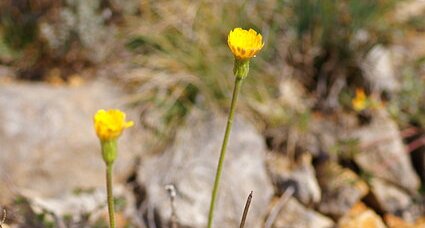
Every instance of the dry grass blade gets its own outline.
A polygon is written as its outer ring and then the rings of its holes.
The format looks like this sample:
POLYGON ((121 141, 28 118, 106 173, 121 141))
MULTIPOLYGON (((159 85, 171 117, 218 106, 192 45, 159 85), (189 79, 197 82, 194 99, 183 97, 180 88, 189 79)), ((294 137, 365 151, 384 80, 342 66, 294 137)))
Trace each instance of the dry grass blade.
POLYGON ((0 228, 2 228, 2 226, 5 222, 6 221, 7 213, 6 209, 3 209, 3 215, 2 219, 0 223, 0 228))
POLYGON ((170 198, 171 210, 171 219, 170 223, 171 223, 170 227, 173 228, 178 228, 178 226, 175 204, 176 190, 174 186, 175 185, 166 185, 165 188, 166 189, 168 193, 170 198))
POLYGON ((293 194, 295 190, 294 189, 293 187, 288 187, 285 192, 284 192, 280 198, 278 203, 277 204, 272 210, 268 218, 267 219, 264 227, 267 228, 271 228, 275 220, 279 213, 293 194))
POLYGON ((247 199, 244 210, 240 225, 240 228, 243 228, 245 224, 249 208, 251 203, 253 192, 254 191, 251 191, 247 199))

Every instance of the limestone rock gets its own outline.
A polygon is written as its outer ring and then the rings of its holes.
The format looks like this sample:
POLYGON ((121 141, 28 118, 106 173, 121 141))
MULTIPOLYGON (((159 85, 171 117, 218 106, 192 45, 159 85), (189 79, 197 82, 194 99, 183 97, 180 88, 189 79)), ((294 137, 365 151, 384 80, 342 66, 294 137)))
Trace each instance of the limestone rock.
POLYGON ((425 227, 425 217, 423 217, 415 221, 414 223, 408 222, 399 217, 390 214, 386 214, 388 215, 385 215, 384 219, 389 228, 421 228, 425 227))
POLYGON ((314 168, 311 163, 311 159, 312 159, 310 154, 303 154, 297 163, 293 164, 289 159, 281 155, 273 153, 270 153, 267 158, 268 168, 271 175, 273 181, 277 187, 277 191, 282 194, 290 185, 295 189, 294 196, 301 202, 305 205, 314 204, 319 202, 321 197, 321 191, 318 183, 316 178, 316 174, 314 168))
MULTIPOLYGON (((60 3, 55 7, 48 8, 48 13, 38 21, 39 33, 40 38, 44 40, 48 48, 56 57, 68 52, 70 44, 75 45, 73 42, 78 41, 78 50, 72 50, 74 55, 78 54, 78 61, 82 59, 97 63, 105 59, 111 53, 114 42, 114 37, 117 33, 115 27, 107 23, 112 16, 112 9, 103 7, 102 1, 98 0, 89 1, 79 0, 67 0, 62 3, 60 3)), ((53 3, 49 5, 55 5, 53 3)))
POLYGON ((372 191, 379 203, 382 209, 387 212, 394 213, 405 209, 413 202, 407 194, 397 187, 377 178, 373 178, 370 182, 372 191))
MULTIPOLYGON (((206 227, 211 194, 220 149, 225 127, 226 120, 224 116, 217 114, 194 110, 189 116, 184 127, 178 130, 174 144, 164 151, 162 155, 144 161, 138 173, 140 184, 146 186, 147 195, 149 202, 157 211, 162 221, 168 222, 171 214, 169 198, 164 188, 165 185, 173 184, 177 192, 175 203, 177 218, 182 227, 206 227)), ((246 199, 250 191, 253 191, 253 198, 246 223, 248 227, 261 227, 266 209, 273 192, 273 188, 266 173, 265 164, 265 145, 261 136, 252 125, 243 120, 240 116, 236 116, 231 134, 216 204, 214 227, 235 227, 239 225, 246 199)))
POLYGON ((362 203, 358 203, 343 217, 339 220, 338 225, 338 227, 343 228, 386 228, 386 227, 381 218, 372 210, 368 208, 362 203))
POLYGON ((290 228, 294 227, 313 228, 329 228, 334 227, 334 222, 329 218, 313 210, 307 208, 298 202, 295 198, 291 197, 285 204, 274 222, 272 227, 277 228, 290 228))
POLYGON ((359 145, 362 151, 353 158, 360 167, 360 168, 376 177, 384 179, 394 184, 414 192, 419 188, 419 179, 417 175, 414 171, 398 129, 396 123, 387 116, 387 114, 382 112, 378 114, 369 125, 360 128, 351 133, 350 137, 359 139, 359 145))
MULTIPOLYGON (((71 227, 99 227, 95 224, 104 223, 108 222, 108 215, 106 199, 106 189, 103 187, 88 190, 68 192, 56 197, 41 197, 33 195, 32 192, 23 192, 19 199, 15 203, 10 206, 9 215, 7 220, 15 227, 56 227, 60 228, 71 227)), ((114 198, 116 201, 116 221, 117 227, 127 227, 123 224, 127 224, 131 221, 134 221, 134 215, 136 212, 134 197, 131 190, 123 187, 122 185, 116 184, 114 187, 114 198)))
POLYGON ((362 66, 364 72, 365 77, 372 85, 376 90, 381 91, 383 90, 388 91, 394 91, 400 88, 400 84, 397 80, 394 68, 394 64, 391 51, 383 46, 377 45, 368 53, 362 66))
POLYGON ((383 211, 389 213, 395 214, 403 217, 406 221, 410 222, 414 222, 423 212, 420 206, 415 203, 408 193, 407 193, 398 187, 392 184, 378 178, 372 178, 370 182, 371 188, 372 193, 374 197, 378 204, 377 206, 383 211))
MULTIPOLYGON (((80 188, 104 187, 104 164, 101 158, 99 142, 94 132, 92 118, 94 113, 100 108, 125 108, 119 98, 124 95, 118 89, 105 82, 98 81, 78 87, 54 87, 44 84, 16 84, 0 85, 0 183, 0 204, 12 200, 14 195, 24 190, 31 191, 36 195, 42 197, 49 197, 59 195, 64 192, 80 188)), ((118 182, 125 181, 131 171, 135 158, 142 153, 142 137, 136 126, 125 132, 119 142, 119 154, 114 169, 114 180, 118 182)), ((137 122, 137 113, 127 110, 128 118, 137 122)))
POLYGON ((340 217, 358 202, 368 193, 369 189, 366 183, 362 180, 351 170, 341 167, 337 163, 327 162, 320 165, 317 171, 319 183, 322 188, 322 200, 319 206, 319 211, 325 214, 331 215, 335 217, 340 217))
POLYGON ((14 69, 12 67, 8 67, 1 65, 0 66, 0 79, 5 77, 12 78, 16 77, 16 75, 14 69))
POLYGON ((338 118, 322 115, 317 113, 312 115, 308 123, 308 132, 298 141, 302 142, 304 148, 315 156, 321 156, 322 152, 327 152, 329 156, 336 157, 336 153, 332 153, 335 149, 335 145, 339 144, 339 140, 343 139, 345 129, 351 129, 355 126, 357 126, 356 118, 351 115, 345 115, 341 114, 338 118))
POLYGON ((304 91, 302 86, 295 80, 291 79, 287 78, 289 79, 282 80, 279 85, 279 89, 280 93, 279 99, 282 104, 290 108, 299 112, 303 112, 308 109, 306 102, 306 98, 302 96, 307 92, 304 91))

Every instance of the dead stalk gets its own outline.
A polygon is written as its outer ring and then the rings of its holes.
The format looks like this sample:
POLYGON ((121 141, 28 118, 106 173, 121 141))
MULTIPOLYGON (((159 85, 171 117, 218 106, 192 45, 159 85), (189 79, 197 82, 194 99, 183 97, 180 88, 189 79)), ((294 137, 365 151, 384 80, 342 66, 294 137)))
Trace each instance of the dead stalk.
POLYGON ((253 192, 254 191, 251 191, 247 199, 243 213, 242 220, 241 218, 240 228, 244 228, 245 223, 247 216, 249 208, 251 203, 253 192))
POLYGON ((5 222, 6 221, 7 213, 6 209, 3 209, 3 216, 1 221, 0 222, 0 228, 2 228, 2 226, 5 222))
POLYGON ((178 226, 175 204, 176 190, 174 186, 175 185, 166 185, 165 188, 166 189, 168 193, 170 198, 171 212, 171 218, 170 220, 171 224, 171 228, 178 228, 178 226))

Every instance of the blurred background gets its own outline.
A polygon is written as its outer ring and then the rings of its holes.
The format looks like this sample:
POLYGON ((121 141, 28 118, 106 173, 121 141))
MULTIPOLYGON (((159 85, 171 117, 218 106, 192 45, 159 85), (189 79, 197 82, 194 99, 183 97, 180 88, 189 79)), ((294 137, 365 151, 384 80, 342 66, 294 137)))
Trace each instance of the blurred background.
POLYGON ((238 227, 246 198, 251 190, 254 194, 246 227, 425 227, 425 1, 421 0, 213 0, 126 0, 1 0, 0 5, 0 207, 7 211, 3 227, 107 227, 104 172, 99 143, 92 128, 92 116, 98 109, 121 108, 137 125, 126 131, 120 141, 120 151, 114 172, 118 227, 169 227, 172 210, 170 196, 164 186, 172 185, 176 192, 175 205, 179 227, 205 227, 211 191, 233 86, 233 57, 227 46, 227 35, 234 27, 253 28, 264 36, 265 47, 251 62, 250 74, 244 83, 238 105, 216 211, 215 227, 238 227))

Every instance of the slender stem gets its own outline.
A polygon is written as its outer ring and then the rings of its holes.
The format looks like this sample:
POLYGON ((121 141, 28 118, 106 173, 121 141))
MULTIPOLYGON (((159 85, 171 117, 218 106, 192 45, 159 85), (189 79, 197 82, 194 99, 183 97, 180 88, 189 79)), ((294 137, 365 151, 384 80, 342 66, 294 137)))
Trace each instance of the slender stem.
POLYGON ((230 134, 231 129, 233 122, 235 109, 238 98, 239 93, 242 83, 243 79, 236 77, 232 98, 229 115, 228 117, 227 124, 222 145, 219 159, 213 189, 211 199, 209 211, 208 222, 208 228, 212 227, 214 212, 215 204, 221 176, 224 160, 225 158, 228 141, 230 134))
POLYGON ((106 176, 107 188, 107 194, 108 210, 109 214, 110 228, 115 228, 114 206, 113 192, 112 187, 112 162, 111 164, 107 164, 106 176))

